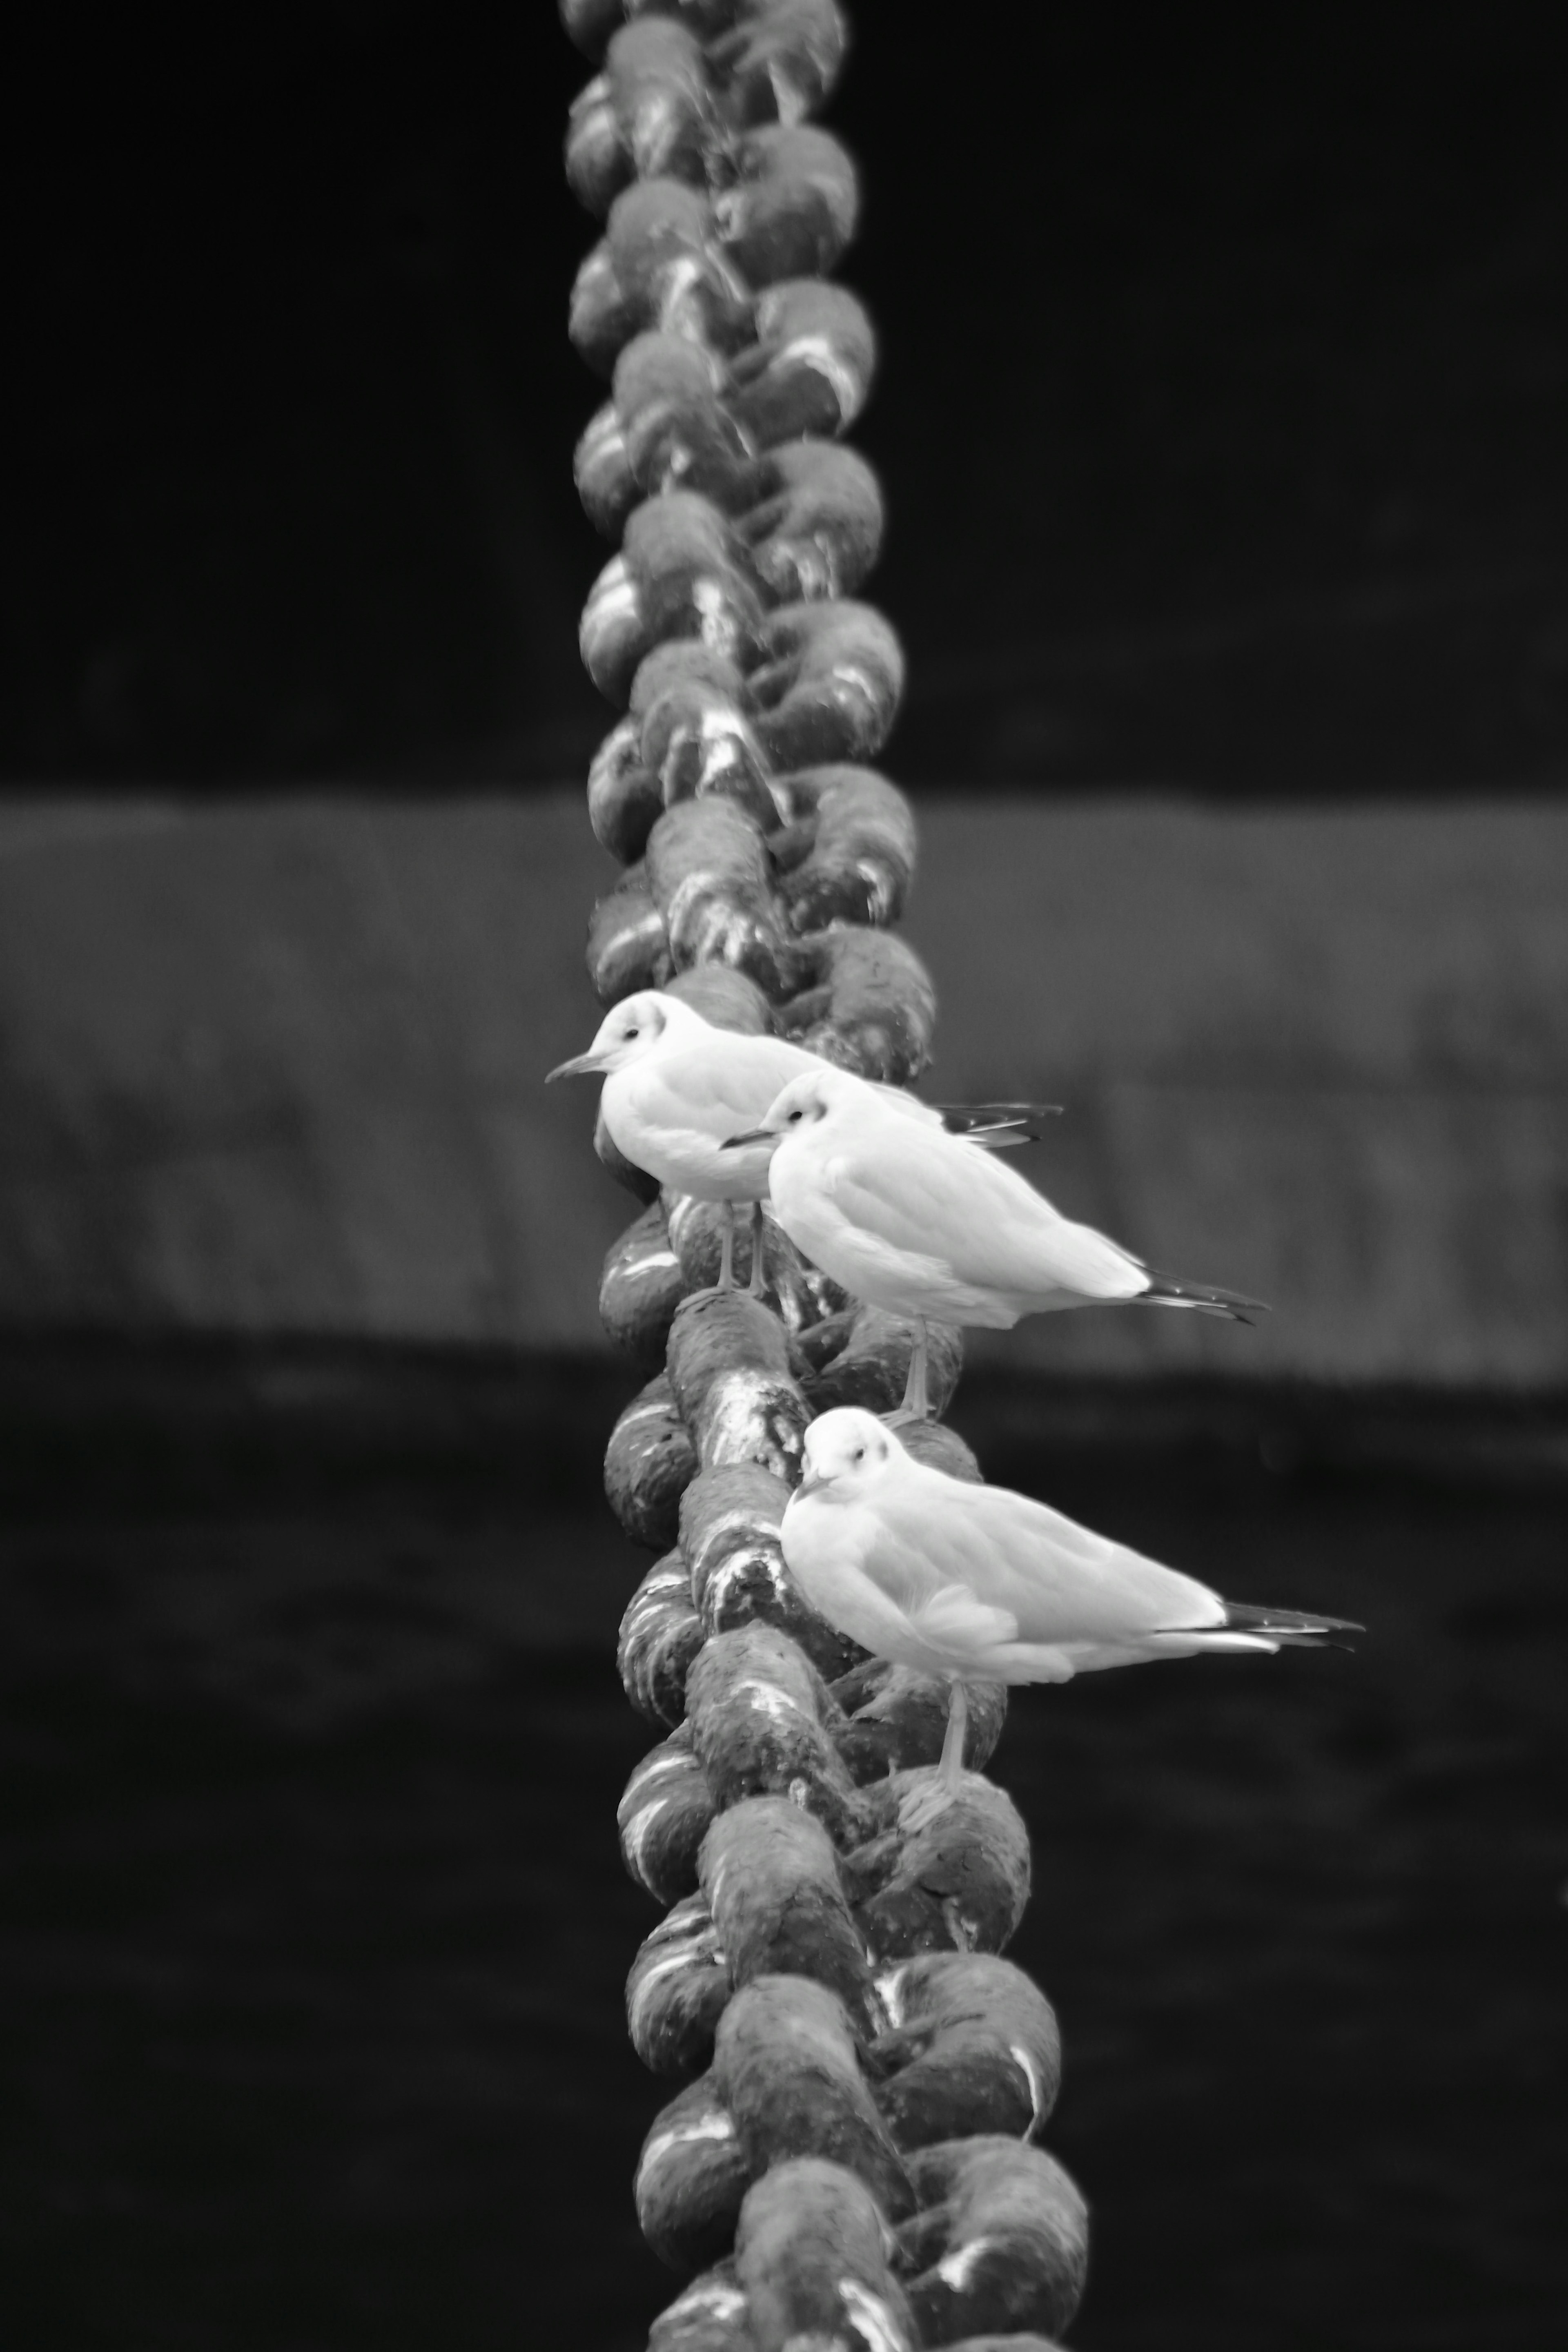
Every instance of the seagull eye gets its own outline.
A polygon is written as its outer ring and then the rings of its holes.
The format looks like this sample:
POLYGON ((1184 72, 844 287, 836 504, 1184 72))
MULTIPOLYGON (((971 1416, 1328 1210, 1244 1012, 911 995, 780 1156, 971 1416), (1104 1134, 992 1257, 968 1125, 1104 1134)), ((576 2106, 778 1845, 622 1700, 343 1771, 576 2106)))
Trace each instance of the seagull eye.
POLYGON ((792 1124, 799 1123, 803 1115, 802 1110, 797 1109, 789 1115, 788 1123, 792 1124))
POLYGON ((865 1447, 862 1445, 856 1449, 852 1458, 857 1462, 863 1460, 865 1454, 865 1447))
POLYGON ((627 1027, 623 1033, 624 1038, 629 1041, 636 1038, 640 1033, 635 1025, 627 1027))

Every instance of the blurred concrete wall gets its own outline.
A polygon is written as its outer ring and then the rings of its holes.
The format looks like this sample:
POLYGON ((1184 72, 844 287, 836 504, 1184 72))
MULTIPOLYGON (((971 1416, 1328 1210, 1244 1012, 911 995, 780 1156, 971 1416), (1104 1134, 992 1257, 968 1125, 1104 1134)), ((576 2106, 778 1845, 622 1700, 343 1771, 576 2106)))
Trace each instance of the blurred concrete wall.
MULTIPOLYGON (((1051 1317, 984 1347, 1046 1369, 1544 1386, 1568 1380, 1568 814, 1525 803, 1427 811, 1220 814, 1148 799, 1064 806, 956 795, 924 803, 924 862, 909 932, 934 969, 945 1007, 933 1086, 945 1095, 1044 1092, 1069 1113, 1022 1165, 1066 1209, 1103 1224, 1161 1266, 1255 1291, 1277 1308, 1254 1332, 1152 1311, 1051 1317)), ((585 1042, 597 1018, 580 959, 586 909, 612 870, 591 840, 576 791, 537 799, 392 805, 325 799, 215 809, 12 802, 0 811, 0 1317, 11 1323, 305 1331, 594 1347, 596 1263, 629 1211, 590 1153, 591 1088, 542 1090, 541 1071, 585 1042)))

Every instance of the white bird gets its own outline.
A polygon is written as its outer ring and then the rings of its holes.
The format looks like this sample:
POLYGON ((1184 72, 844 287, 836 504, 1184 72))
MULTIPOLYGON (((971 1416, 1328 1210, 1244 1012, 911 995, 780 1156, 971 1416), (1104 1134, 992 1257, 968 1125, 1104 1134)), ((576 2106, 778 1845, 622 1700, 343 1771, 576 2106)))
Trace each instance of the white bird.
POLYGON ((785 1563, 802 1595, 828 1622, 878 1656, 949 1683, 949 1718, 935 1791, 921 1791, 905 1823, 911 1826, 951 1801, 960 1784, 967 1716, 966 1678, 1017 1684, 1065 1681, 1083 1672, 1210 1653, 1272 1653, 1283 1646, 1319 1646, 1331 1634, 1364 1630, 1344 1620, 1228 1602, 1204 1585, 1013 1491, 959 1479, 915 1460, 886 1425, 864 1409, 831 1409, 809 1425, 804 1439, 804 1475, 784 1513, 780 1538, 785 1563))
POLYGON ((824 1065, 790 1080, 758 1127, 733 1136, 730 1148, 747 1155, 772 1147, 768 1192, 778 1223, 810 1262, 863 1301, 916 1321, 920 1328, 902 1412, 911 1418, 926 1414, 925 1323, 1009 1328, 1024 1315, 1096 1304, 1147 1303, 1187 1308, 1244 1321, 1263 1304, 1229 1290, 1182 1283, 1155 1272, 1127 1250, 1091 1227, 1065 1218, 1020 1176, 933 1125, 914 1126, 887 1113, 875 1093, 845 1083, 841 1074, 824 1065))
MULTIPOLYGON (((684 1000, 660 991, 643 991, 625 999, 606 1015, 589 1050, 549 1071, 546 1081, 578 1074, 605 1074, 601 1108, 612 1139, 626 1159, 679 1193, 731 1206, 724 1234, 720 1287, 732 1286, 733 1203, 752 1202, 754 1237, 768 1197, 772 1140, 743 1149, 726 1147, 739 1129, 756 1124, 790 1081, 831 1067, 817 1055, 783 1039, 717 1028, 684 1000)), ((945 1111, 905 1091, 839 1073, 849 1094, 880 1105, 902 1132, 915 1123, 943 1134, 946 1116, 964 1124, 963 1150, 977 1142, 991 1147, 1030 1140, 1029 1123, 1055 1107, 1006 1103, 945 1111)), ((762 1290, 762 1253, 753 1247, 751 1288, 762 1290)))

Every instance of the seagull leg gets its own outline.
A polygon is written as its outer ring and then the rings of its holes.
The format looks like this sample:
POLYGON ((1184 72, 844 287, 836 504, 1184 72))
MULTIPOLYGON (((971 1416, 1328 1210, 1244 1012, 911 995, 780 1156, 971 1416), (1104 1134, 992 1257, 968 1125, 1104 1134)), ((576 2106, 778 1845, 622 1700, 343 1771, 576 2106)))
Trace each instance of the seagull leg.
POLYGON ((967 1687, 956 1676, 950 1682, 948 1718, 940 1759, 934 1773, 925 1777, 903 1798, 898 1810, 899 1827, 906 1832, 915 1832, 929 1825, 951 1806, 961 1794, 968 1709, 967 1687))
POLYGON ((967 1685, 956 1677, 950 1685, 948 1719, 938 1769, 939 1783, 950 1799, 959 1793, 963 1775, 968 1710, 967 1685))
POLYGON ((759 1299, 764 1297, 766 1288, 766 1275, 763 1241, 764 1234, 764 1213, 760 1202, 752 1203, 751 1221, 751 1262, 748 1296, 759 1299))
POLYGON ((728 1291, 735 1287, 733 1266, 734 1235, 734 1203, 726 1201, 724 1206, 724 1221, 720 1264, 716 1288, 721 1291, 728 1291))
POLYGON ((930 1410, 927 1390, 927 1327, 925 1318, 917 1320, 915 1342, 912 1353, 904 1409, 918 1419, 929 1419, 930 1410))
POLYGON ((923 1318, 915 1322, 915 1338, 911 1355, 904 1398, 897 1411, 889 1417, 891 1425, 895 1427, 904 1423, 927 1421, 931 1416, 927 1388, 927 1326, 923 1318))

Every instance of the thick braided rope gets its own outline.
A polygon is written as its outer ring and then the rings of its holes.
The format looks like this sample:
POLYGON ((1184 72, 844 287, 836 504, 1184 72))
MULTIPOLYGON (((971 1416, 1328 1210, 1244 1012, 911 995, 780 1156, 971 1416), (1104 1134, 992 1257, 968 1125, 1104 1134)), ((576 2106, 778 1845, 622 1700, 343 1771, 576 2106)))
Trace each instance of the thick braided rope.
MULTIPOLYGON (((626 1533, 658 1555, 624 1615, 619 1664, 632 1706, 668 1733, 632 1775, 619 1812, 629 1872, 668 1910, 633 1961, 627 2002, 632 2040, 649 2068, 683 2084, 649 2130, 635 2184, 648 2242, 693 2281, 653 2326, 655 2352, 769 2352, 792 2341, 856 2352, 1007 2344, 1026 2352, 1072 2318, 1087 2267, 1086 2210, 1070 2178, 1037 2146, 1061 2074, 1057 2024, 1043 1995, 1000 1955, 1021 1918, 1030 1880, 1027 1832, 1006 1795, 978 1775, 1002 1728, 1005 1691, 974 1687, 963 1798, 923 1830, 899 1826, 908 1773, 936 1762, 946 1716, 942 1685, 863 1656, 791 1589, 778 1535, 810 1418, 839 1403, 889 1411, 903 1394, 913 1328, 847 1298, 766 1224, 766 1299, 716 1291, 720 1212, 655 1192, 599 1129, 600 1156, 649 1204, 607 1257, 600 1298, 605 1328, 651 1377, 610 1438, 605 1486, 626 1533)), ((850 157, 809 119, 837 79, 846 31, 834 0, 562 0, 568 32, 601 67, 572 108, 566 150, 570 184, 606 226, 572 291, 571 339, 612 390, 579 444, 576 476, 588 513, 621 547, 592 588, 580 627, 585 666, 621 716, 591 765, 592 830, 626 869, 591 919, 589 973, 604 1004, 645 985, 669 986, 722 1025, 785 1034, 871 1078, 905 1084, 926 1064, 936 996, 920 961, 891 933, 914 877, 915 824, 904 795, 872 769, 902 694, 903 656, 887 621, 854 596, 877 557, 883 510, 874 476, 839 439, 864 403, 875 359, 871 324, 852 296, 826 278, 853 235, 858 190, 850 157)), ((980 1475, 963 1441, 936 1422, 906 1442, 959 1476, 980 1475)), ((930 1377, 940 1411, 961 1369, 956 1335, 935 1334, 930 1377)))

